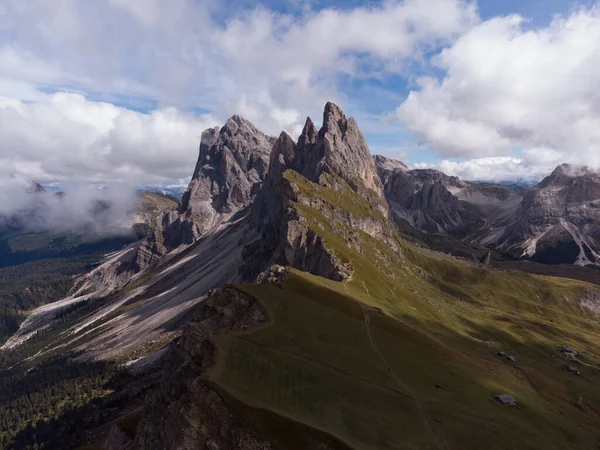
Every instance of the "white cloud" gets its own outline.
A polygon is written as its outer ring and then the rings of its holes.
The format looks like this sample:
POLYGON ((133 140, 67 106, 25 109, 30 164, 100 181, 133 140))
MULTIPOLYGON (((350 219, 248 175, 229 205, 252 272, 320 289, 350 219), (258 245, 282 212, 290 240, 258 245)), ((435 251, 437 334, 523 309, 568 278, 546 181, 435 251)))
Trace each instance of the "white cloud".
POLYGON ((319 122, 323 105, 328 99, 344 103, 344 93, 338 89, 340 77, 380 77, 380 70, 402 70, 407 61, 422 59, 423 53, 449 43, 478 21, 475 4, 462 0, 392 0, 373 5, 343 9, 326 8, 316 12, 305 6, 300 17, 260 8, 236 10, 234 5, 217 1, 177 0, 166 2, 155 0, 29 0, 4 0, 0 18, 0 110, 0 132, 3 139, 0 154, 4 172, 28 175, 42 181, 66 180, 73 177, 82 180, 131 179, 146 183, 179 183, 191 175, 201 130, 237 112, 266 132, 277 136, 282 129, 298 136, 307 114, 319 122), (155 99, 160 106, 146 115, 107 102, 116 101, 134 106, 155 99), (180 112, 191 107, 210 113, 197 117, 180 112), (224 7, 236 15, 223 18, 224 7))
POLYGON ((419 169, 430 168, 439 170, 448 175, 457 176, 462 179, 468 180, 489 181, 501 181, 516 180, 537 181, 550 173, 556 165, 534 164, 528 162, 521 158, 507 157, 484 157, 460 162, 445 160, 438 163, 417 163, 412 166, 419 169))
MULTIPOLYGON (((327 100, 343 101, 344 95, 336 88, 341 74, 357 77, 379 76, 383 64, 389 71, 404 61, 420 58, 425 50, 429 50, 442 43, 448 43, 477 20, 475 5, 459 0, 407 0, 403 2, 391 1, 375 7, 361 7, 346 11, 325 9, 298 19, 261 9, 254 10, 246 16, 229 21, 224 28, 215 30, 212 43, 219 50, 217 66, 225 70, 218 77, 229 87, 230 96, 223 99, 226 109, 233 111, 242 110, 245 104, 251 104, 265 118, 273 109, 294 110, 288 117, 295 119, 282 127, 293 134, 303 123, 303 113, 319 117, 323 105, 327 100)), ((264 127, 268 132, 277 133, 281 127, 281 121, 264 120, 264 127)))
POLYGON ((65 181, 126 181, 130 183, 155 183, 187 180, 196 161, 198 144, 202 130, 218 123, 211 115, 197 117, 172 108, 163 108, 144 114, 106 103, 89 101, 79 94, 56 93, 43 95, 34 103, 0 97, 0 133, 2 140, 0 155, 0 165, 5 176, 18 176, 42 182, 65 181))
POLYGON ((12 177, 0 177, 0 226, 7 220, 12 224, 17 220, 23 228, 34 232, 49 231, 60 233, 68 231, 98 236, 129 234, 138 201, 132 184, 124 183, 103 188, 85 183, 69 183, 61 186, 62 197, 51 191, 37 193, 30 180, 15 173, 12 177))
MULTIPOLYGON (((523 154, 524 167, 545 167, 562 162, 584 163, 594 166, 600 165, 600 24, 600 6, 575 9, 567 16, 556 17, 548 27, 532 28, 520 17, 515 15, 490 19, 474 27, 434 58, 435 64, 446 73, 441 79, 424 78, 396 112, 406 127, 420 136, 422 143, 446 157, 480 158, 491 156, 523 154)), ((456 170, 470 171, 471 163, 481 169, 481 162, 490 160, 476 158, 474 162, 458 164, 456 170)))
POLYGON ((261 8, 240 11, 222 21, 214 18, 220 6, 216 1, 174 0, 169 2, 108 0, 90 2, 83 0, 63 0, 59 2, 6 0, 7 14, 0 18, 0 39, 4 35, 10 46, 0 67, 0 86, 5 81, 26 80, 38 85, 59 86, 60 90, 70 90, 154 97, 163 104, 181 107, 200 107, 222 118, 248 110, 258 126, 271 134, 278 134, 282 128, 293 133, 307 114, 320 116, 322 105, 329 100, 344 101, 344 94, 337 89, 340 75, 379 76, 380 69, 402 67, 402 61, 418 58, 438 45, 450 42, 477 20, 476 6, 463 0, 415 0, 393 1, 345 10, 323 9, 317 12, 308 10, 303 16, 292 16, 261 8))

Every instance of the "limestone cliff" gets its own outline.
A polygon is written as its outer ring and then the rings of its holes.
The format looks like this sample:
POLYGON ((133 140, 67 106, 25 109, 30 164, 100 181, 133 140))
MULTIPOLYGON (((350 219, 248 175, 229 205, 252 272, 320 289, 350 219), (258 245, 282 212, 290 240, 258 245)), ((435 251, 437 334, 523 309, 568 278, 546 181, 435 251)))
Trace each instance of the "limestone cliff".
POLYGON ((327 243, 311 225, 299 206, 305 204, 317 209, 333 223, 340 222, 340 228, 360 229, 370 234, 382 235, 387 232, 387 227, 381 225, 387 220, 388 210, 383 194, 383 188, 364 138, 353 118, 347 118, 337 105, 328 102, 324 110, 322 128, 318 131, 309 117, 296 144, 284 131, 276 141, 271 152, 269 170, 263 186, 252 205, 251 219, 264 238, 244 248, 248 263, 241 270, 256 275, 273 264, 288 265, 335 280, 343 280, 350 274, 349 270, 327 247, 327 243), (352 193, 367 201, 373 209, 370 214, 350 214, 348 210, 335 210, 323 203, 318 196, 300 189, 303 179, 339 193, 341 197, 352 193))
POLYGON ((505 229, 503 234, 495 241, 502 248, 513 251, 519 256, 525 256, 541 262, 554 263, 596 264, 600 262, 600 175, 589 168, 562 164, 536 186, 526 191, 515 221, 505 229))

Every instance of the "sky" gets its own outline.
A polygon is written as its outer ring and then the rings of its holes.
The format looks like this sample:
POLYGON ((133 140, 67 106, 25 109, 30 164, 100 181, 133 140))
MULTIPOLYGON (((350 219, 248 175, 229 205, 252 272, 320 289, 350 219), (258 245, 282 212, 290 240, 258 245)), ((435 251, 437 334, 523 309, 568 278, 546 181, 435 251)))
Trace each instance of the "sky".
POLYGON ((241 114, 266 133, 277 136, 283 129, 296 138, 307 116, 319 124, 325 102, 333 101, 356 119, 373 153, 400 159, 415 168, 432 167, 466 179, 496 181, 541 178, 562 162, 600 167, 600 2, 559 0, 421 0, 383 1, 267 0, 262 3, 246 0, 0 0, 0 179, 34 180, 43 183, 118 183, 172 186, 188 184, 196 160, 201 131, 224 123, 232 114, 241 114))

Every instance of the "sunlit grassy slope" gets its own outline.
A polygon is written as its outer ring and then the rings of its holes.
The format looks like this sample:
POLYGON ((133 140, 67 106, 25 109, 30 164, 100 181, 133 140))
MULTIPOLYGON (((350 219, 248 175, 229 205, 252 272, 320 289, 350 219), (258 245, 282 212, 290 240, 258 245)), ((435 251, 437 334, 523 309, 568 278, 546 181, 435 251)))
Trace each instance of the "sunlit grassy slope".
MULTIPOLYGON (((342 284, 291 269, 281 287, 274 285, 245 285, 236 287, 256 298, 268 313, 270 322, 252 331, 216 335, 217 361, 207 378, 254 427, 287 448, 304 448, 300 438, 290 439, 289 423, 297 423, 300 430, 327 433, 341 448, 370 449, 597 449, 600 441, 600 372, 591 367, 573 363, 582 371, 580 377, 568 372, 560 347, 567 344, 581 351, 581 360, 592 366, 600 366, 600 327, 595 316, 580 306, 579 299, 596 287, 577 281, 476 267, 458 259, 413 247, 399 239, 395 249, 358 230, 359 250, 347 246, 339 231, 344 225, 305 204, 298 207, 340 259, 349 261, 355 270, 350 281, 342 284), (514 395, 519 407, 505 407, 493 399, 499 392, 514 395), (517 358, 516 364, 496 356, 499 350, 517 358), (287 426, 273 426, 283 420, 287 426)), ((380 218, 378 213, 349 190, 337 195, 290 172, 286 174, 306 196, 322 199, 334 209, 380 218)))

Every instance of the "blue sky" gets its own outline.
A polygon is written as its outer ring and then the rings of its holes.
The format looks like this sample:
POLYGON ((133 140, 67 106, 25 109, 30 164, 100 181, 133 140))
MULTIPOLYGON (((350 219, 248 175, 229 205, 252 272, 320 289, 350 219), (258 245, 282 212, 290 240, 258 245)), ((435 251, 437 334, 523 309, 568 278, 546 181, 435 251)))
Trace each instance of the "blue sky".
POLYGON ((249 1, 149 0, 61 0, 57 2, 6 0, 0 6, 0 130, 4 143, 0 150, 0 180, 18 178, 54 182, 76 179, 92 182, 127 181, 136 184, 186 184, 195 161, 199 137, 204 128, 221 124, 232 114, 242 114, 267 133, 277 135, 282 129, 296 137, 308 114, 318 123, 324 102, 332 100, 356 118, 373 152, 401 159, 415 167, 434 167, 467 179, 538 179, 563 162, 600 166, 600 6, 592 1, 546 0, 503 1, 431 0, 346 1, 268 0, 259 5, 249 1))

